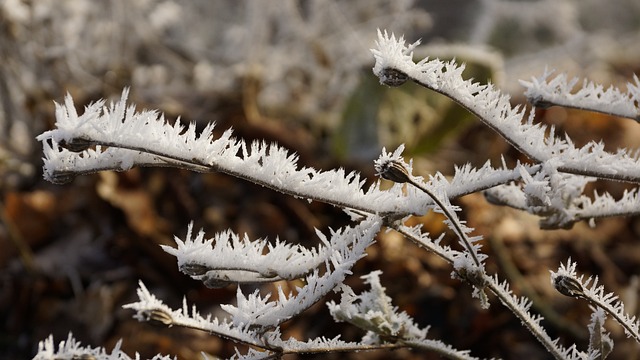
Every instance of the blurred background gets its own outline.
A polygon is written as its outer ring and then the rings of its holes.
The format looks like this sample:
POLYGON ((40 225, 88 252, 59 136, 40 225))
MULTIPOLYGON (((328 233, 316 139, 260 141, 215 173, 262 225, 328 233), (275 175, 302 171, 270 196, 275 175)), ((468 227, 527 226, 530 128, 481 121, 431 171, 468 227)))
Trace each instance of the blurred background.
MULTIPOLYGON (((161 110, 168 119, 205 124, 215 120, 219 133, 233 126, 237 137, 276 142, 300 154, 300 165, 324 169, 339 167, 360 171, 371 184, 375 179, 372 163, 385 145, 389 150, 404 143, 419 175, 453 174, 454 164, 499 164, 502 155, 508 164, 528 160, 447 98, 411 85, 391 89, 380 85, 371 72, 377 27, 404 36, 410 42, 423 39, 415 57, 436 57, 466 62, 465 77, 495 84, 513 97, 513 104, 525 103, 518 80, 541 75, 546 67, 622 88, 640 71, 640 2, 635 0, 441 1, 328 1, 185 1, 0 0, 0 325, 0 359, 31 359, 39 343, 52 333, 57 344, 71 331, 83 344, 112 348, 119 338, 131 357, 137 350, 144 359, 158 353, 175 355, 180 359, 200 359, 200 352, 223 357, 232 356, 234 344, 194 330, 156 327, 135 321, 121 306, 134 300, 138 279, 170 306, 180 306, 183 296, 203 312, 224 316, 217 304, 235 301, 235 288, 210 290, 177 271, 175 259, 161 251, 159 244, 174 244, 172 236, 183 236, 190 221, 210 234, 230 228, 253 238, 283 239, 313 247, 317 242, 314 230, 347 225, 347 217, 332 206, 297 200, 221 174, 197 174, 175 169, 135 169, 122 173, 108 172, 80 177, 66 185, 54 185, 42 180, 42 149, 35 136, 54 126, 54 104, 70 92, 78 108, 101 98, 117 99, 125 87, 131 87, 130 101, 142 108, 161 110)), ((485 239, 483 248, 489 255, 488 270, 511 282, 514 292, 531 297, 551 336, 586 350, 589 309, 586 303, 559 295, 549 285, 549 271, 570 257, 579 262, 579 273, 596 276, 623 299, 629 312, 637 315, 640 280, 640 221, 636 218, 603 219, 593 229, 581 222, 569 230, 541 231, 536 217, 488 204, 480 193, 457 199, 465 218, 485 239)), ((430 329, 431 336, 480 357, 547 359, 542 347, 498 301, 485 311, 470 297, 470 287, 450 278, 451 267, 435 256, 420 250, 394 232, 382 233, 347 282, 356 292, 364 288, 360 276, 381 268, 382 281, 394 303, 430 329)), ((537 119, 569 134, 577 145, 602 138, 609 150, 639 146, 640 128, 636 122, 585 112, 553 108, 537 111, 537 119)), ((334 323, 322 302, 283 326, 284 334, 301 340, 321 336, 358 340, 364 333, 353 326, 334 323)), ((341 358, 430 359, 438 356, 424 352, 400 350, 362 354, 332 354, 308 358, 341 358)), ((611 359, 638 359, 638 345, 627 339, 615 323, 608 328, 616 342, 611 359)), ((411 220, 436 236, 446 230, 439 217, 429 214, 411 220)), ((592 188, 619 196, 629 185, 600 181, 592 188)))

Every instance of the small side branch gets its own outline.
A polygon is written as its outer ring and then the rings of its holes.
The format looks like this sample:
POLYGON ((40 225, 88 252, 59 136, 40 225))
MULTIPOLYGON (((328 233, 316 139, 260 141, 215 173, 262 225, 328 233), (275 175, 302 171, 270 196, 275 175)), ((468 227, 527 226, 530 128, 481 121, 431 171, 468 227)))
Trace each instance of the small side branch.
POLYGON ((530 103, 534 106, 544 108, 556 105, 565 107, 602 113, 619 117, 633 119, 640 122, 640 79, 634 74, 634 82, 627 83, 627 93, 612 86, 605 89, 603 85, 584 80, 581 87, 575 90, 579 78, 568 79, 567 74, 559 74, 552 78, 554 71, 546 69, 541 77, 532 77, 530 82, 521 80, 520 84, 526 88, 525 95, 530 103))
MULTIPOLYGON (((566 349, 559 345, 558 340, 552 340, 545 330, 540 326, 541 317, 532 315, 529 311, 531 303, 528 299, 516 297, 511 291, 507 282, 500 282, 497 277, 484 274, 482 280, 485 287, 498 297, 503 305, 509 309, 514 315, 520 319, 525 326, 552 355, 557 359, 579 359, 581 355, 575 348, 566 349)), ((393 229, 403 234, 406 238, 432 252, 451 264, 455 264, 455 258, 460 255, 458 251, 442 246, 439 241, 434 241, 429 238, 427 234, 422 234, 418 228, 409 228, 403 225, 397 223, 392 225, 393 229)))

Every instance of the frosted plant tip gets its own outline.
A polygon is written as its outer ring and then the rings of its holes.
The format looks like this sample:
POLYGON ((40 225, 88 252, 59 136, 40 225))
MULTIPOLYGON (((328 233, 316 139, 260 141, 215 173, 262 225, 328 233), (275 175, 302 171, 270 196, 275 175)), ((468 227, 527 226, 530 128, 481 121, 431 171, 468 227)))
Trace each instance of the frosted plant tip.
POLYGON ((405 83, 408 78, 407 74, 399 70, 392 68, 384 68, 379 75, 380 83, 386 85, 390 87, 396 87, 401 85, 405 83))

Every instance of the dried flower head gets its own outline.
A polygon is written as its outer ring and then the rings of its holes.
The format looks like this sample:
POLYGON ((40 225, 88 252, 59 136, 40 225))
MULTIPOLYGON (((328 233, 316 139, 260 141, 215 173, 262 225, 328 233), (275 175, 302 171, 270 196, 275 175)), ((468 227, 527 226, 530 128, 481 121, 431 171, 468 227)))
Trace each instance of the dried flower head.
POLYGON ((172 325, 173 321, 172 315, 163 310, 159 309, 154 309, 147 311, 143 314, 146 316, 147 320, 148 321, 166 325, 167 326, 168 326, 172 325))

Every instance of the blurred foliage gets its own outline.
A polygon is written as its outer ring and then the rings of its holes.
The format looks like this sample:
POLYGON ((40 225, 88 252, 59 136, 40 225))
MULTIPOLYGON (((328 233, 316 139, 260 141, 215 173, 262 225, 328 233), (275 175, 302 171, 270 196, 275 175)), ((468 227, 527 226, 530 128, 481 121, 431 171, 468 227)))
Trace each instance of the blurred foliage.
MULTIPOLYGON (((376 157, 383 146, 392 149, 404 143, 406 147, 405 154, 412 156, 428 155, 438 150, 442 144, 466 129, 474 120, 474 116, 453 101, 446 97, 413 83, 407 83, 400 87, 388 87, 380 84, 378 78, 369 74, 362 76, 358 85, 349 98, 343 110, 340 124, 333 135, 333 150, 335 155, 343 159, 349 157, 368 161, 376 157)), ((466 63, 464 74, 465 78, 471 78, 480 83, 485 84, 492 80, 496 67, 486 63, 458 57, 457 61, 466 63)))

